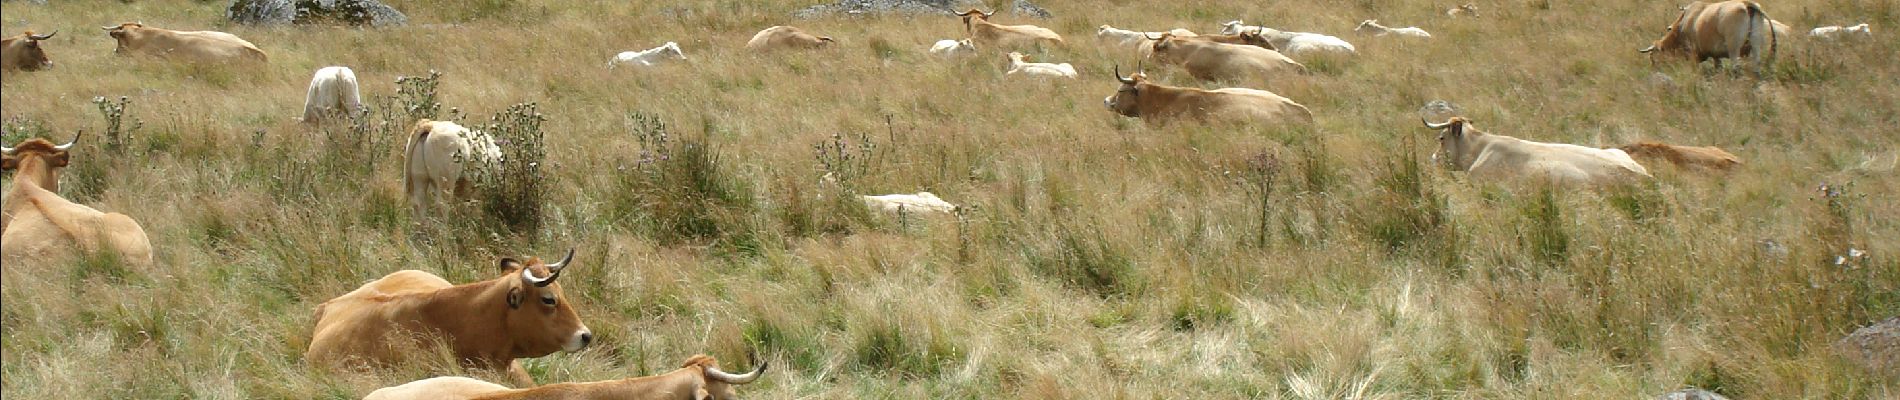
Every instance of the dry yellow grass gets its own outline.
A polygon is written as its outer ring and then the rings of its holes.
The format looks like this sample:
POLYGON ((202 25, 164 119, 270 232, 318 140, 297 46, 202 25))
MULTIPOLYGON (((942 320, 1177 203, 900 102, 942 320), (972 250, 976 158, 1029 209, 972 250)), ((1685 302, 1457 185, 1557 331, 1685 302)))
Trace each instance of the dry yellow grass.
MULTIPOLYGON (((393 1, 415 24, 393 29, 229 26, 219 1, 7 3, 3 31, 64 31, 46 45, 56 69, 6 76, 0 92, 5 118, 36 121, 57 137, 88 130, 66 179, 85 203, 140 219, 160 253, 154 270, 127 270, 106 259, 4 267, 4 395, 11 398, 356 398, 374 389, 456 370, 445 361, 364 375, 313 370, 302 363, 313 305, 399 268, 424 269, 461 283, 488 276, 496 256, 581 251, 563 282, 598 341, 590 350, 530 361, 540 382, 603 380, 664 371, 695 352, 715 354, 736 370, 753 348, 774 363, 764 380, 739 391, 756 398, 1639 398, 1694 384, 1738 398, 1895 398, 1900 382, 1850 366, 1826 345, 1862 324, 1900 313, 1900 180, 1879 162, 1900 152, 1900 40, 1826 44, 1786 38, 1776 74, 1764 81, 1650 61, 1636 54, 1674 14, 1673 2, 1486 2, 1484 19, 1446 19, 1444 3, 1399 0, 1244 2, 1046 1, 1054 19, 1031 22, 999 13, 998 23, 1036 23, 1063 33, 1071 44, 1037 59, 1075 64, 1083 79, 1055 82, 1006 80, 1001 52, 946 63, 923 52, 935 40, 962 36, 957 18, 942 16, 794 20, 786 16, 805 2, 505 0, 393 1), (325 138, 295 123, 310 72, 328 64, 354 67, 366 97, 391 95, 395 76, 443 71, 442 102, 480 121, 514 103, 537 101, 548 116, 549 219, 540 233, 493 236, 411 225, 391 150, 371 175, 333 171, 325 138), (1309 106, 1318 120, 1311 131, 1248 126, 1149 125, 1116 117, 1099 103, 1116 88, 1110 68, 1135 64, 1133 53, 1093 40, 1094 26, 1209 31, 1234 18, 1284 29, 1337 34, 1360 46, 1357 57, 1299 58, 1317 73, 1261 86, 1309 106), (1450 100, 1489 131, 1534 140, 1608 146, 1644 139, 1724 147, 1747 163, 1732 175, 1712 179, 1657 167, 1655 184, 1603 193, 1555 193, 1474 185, 1431 165, 1407 174, 1432 149, 1414 110, 1432 99, 1450 100), (628 112, 661 116, 676 139, 706 141, 720 158, 712 177, 735 190, 718 203, 661 204, 618 177, 640 167, 628 112), (134 20, 165 29, 221 29, 249 39, 271 55, 267 68, 186 67, 116 57, 98 26, 134 20), (872 219, 834 206, 812 147, 836 135, 877 144, 849 186, 865 194, 928 191, 977 209, 961 224, 956 218, 872 219), (758 28, 789 23, 840 41, 826 51, 753 55, 740 48, 758 28), (142 127, 123 156, 103 151, 93 96, 127 96, 142 127), (677 40, 691 60, 654 69, 605 68, 614 52, 647 48, 677 40), (703 206, 719 235, 676 237, 653 222, 703 206), (1352 36, 1360 19, 1431 30, 1429 42, 1352 36), (1872 260, 1846 269, 1824 262, 1844 245, 1870 251, 1872 260), (1274 155, 1264 213, 1251 159, 1274 155), (1848 184, 1848 195, 1831 203, 1815 187, 1848 184), (1785 257, 1760 252, 1760 238, 1786 245, 1785 257)), ((1900 27, 1895 2, 1810 1, 1766 4, 1769 14, 1798 28, 1850 20, 1900 27)), ((1181 71, 1149 65, 1159 82, 1201 86, 1181 71)))

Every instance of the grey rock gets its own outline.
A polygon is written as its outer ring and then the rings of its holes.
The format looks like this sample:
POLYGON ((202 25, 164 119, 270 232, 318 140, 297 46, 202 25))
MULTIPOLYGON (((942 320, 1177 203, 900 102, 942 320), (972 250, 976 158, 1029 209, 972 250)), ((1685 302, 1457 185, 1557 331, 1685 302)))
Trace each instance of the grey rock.
POLYGON ((399 11, 376 0, 233 0, 227 10, 227 18, 236 23, 256 25, 287 24, 337 24, 381 27, 407 24, 407 17, 399 11))
POLYGON ((1893 317, 1859 329, 1833 344, 1834 348, 1847 359, 1871 371, 1894 377, 1900 377, 1900 317, 1893 317))
POLYGON ((1729 398, 1713 392, 1697 388, 1690 387, 1663 394, 1655 398, 1657 400, 1729 400, 1729 398))

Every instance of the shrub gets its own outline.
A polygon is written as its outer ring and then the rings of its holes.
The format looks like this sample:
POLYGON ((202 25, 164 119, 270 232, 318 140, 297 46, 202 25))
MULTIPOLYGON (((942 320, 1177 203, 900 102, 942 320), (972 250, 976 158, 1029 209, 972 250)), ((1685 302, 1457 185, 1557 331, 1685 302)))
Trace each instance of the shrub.
POLYGON ((541 127, 547 118, 540 113, 534 103, 515 104, 491 118, 491 122, 481 127, 477 135, 489 135, 501 149, 502 161, 477 170, 475 184, 483 211, 490 217, 518 233, 536 233, 543 223, 544 194, 552 185, 548 180, 552 178, 541 171, 545 158, 544 134, 541 127))
POLYGON ((658 115, 635 112, 628 115, 631 133, 642 148, 632 167, 618 173, 610 211, 626 222, 641 222, 647 232, 663 243, 731 239, 728 243, 751 243, 752 239, 740 237, 750 233, 747 218, 755 205, 749 189, 721 165, 722 154, 703 138, 676 138, 667 123, 658 115))

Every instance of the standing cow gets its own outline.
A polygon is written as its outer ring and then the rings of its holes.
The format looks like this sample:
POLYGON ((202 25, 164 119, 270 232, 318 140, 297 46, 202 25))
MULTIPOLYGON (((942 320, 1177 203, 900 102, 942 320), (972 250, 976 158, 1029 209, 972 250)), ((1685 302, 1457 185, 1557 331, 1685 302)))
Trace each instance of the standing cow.
POLYGON ((476 168, 490 168, 503 161, 501 151, 490 135, 474 131, 450 121, 432 121, 424 119, 418 122, 409 135, 405 146, 404 181, 406 195, 416 215, 424 215, 437 196, 446 192, 450 199, 465 199, 472 192, 472 179, 476 168))
POLYGON ((140 23, 125 23, 118 26, 101 27, 117 42, 116 53, 150 55, 195 62, 225 63, 230 62, 268 62, 266 54, 250 42, 229 33, 210 31, 177 31, 146 27, 140 23))
POLYGON ((1698 1, 1683 7, 1680 15, 1668 27, 1663 37, 1653 42, 1651 46, 1638 51, 1647 54, 1689 58, 1698 63, 1713 59, 1719 68, 1723 59, 1736 59, 1738 66, 1743 58, 1749 58, 1758 73, 1774 59, 1778 37, 1768 17, 1756 2, 1743 0, 1731 0, 1717 3, 1698 1))
POLYGON ((49 39, 58 33, 57 31, 43 35, 38 35, 31 31, 26 31, 22 34, 0 40, 0 70, 9 71, 18 70, 33 71, 51 67, 53 63, 46 55, 41 46, 40 42, 49 39))
POLYGON ((350 68, 341 66, 329 66, 317 70, 308 87, 303 117, 303 123, 319 124, 332 119, 345 119, 363 110, 357 78, 350 68))

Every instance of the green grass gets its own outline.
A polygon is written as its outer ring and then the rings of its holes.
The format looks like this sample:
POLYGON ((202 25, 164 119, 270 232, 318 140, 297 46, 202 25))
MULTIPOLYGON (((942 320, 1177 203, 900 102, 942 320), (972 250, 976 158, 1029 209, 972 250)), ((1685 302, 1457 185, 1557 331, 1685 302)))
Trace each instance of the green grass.
MULTIPOLYGON (((1038 60, 1076 64, 1082 79, 1042 83, 1004 78, 1001 53, 944 61, 923 53, 931 43, 963 34, 956 17, 790 19, 789 12, 814 2, 505 0, 391 1, 413 24, 390 29, 234 26, 222 20, 222 2, 85 0, 6 4, 5 32, 63 30, 45 45, 57 68, 6 75, 0 90, 8 139, 87 132, 62 180, 65 197, 139 220, 151 238, 159 265, 146 270, 103 258, 7 263, 0 271, 0 393, 10 398, 359 398, 373 389, 446 373, 506 381, 438 359, 367 373, 324 371, 303 364, 314 305, 397 269, 422 269, 459 283, 491 277, 497 257, 580 252, 563 281, 572 304, 597 335, 594 347, 529 363, 539 382, 594 381, 665 371, 697 352, 740 367, 751 350, 775 365, 761 382, 739 389, 749 398, 1645 398, 1691 384, 1738 398, 1894 398, 1900 382, 1850 365, 1828 345, 1860 325, 1900 313, 1900 203, 1894 171, 1858 167, 1900 152, 1899 40, 1823 43, 1788 37, 1766 81, 1636 55, 1675 11, 1669 4, 1629 1, 1484 3, 1484 19, 1444 19, 1444 3, 1398 0, 1226 3, 1048 0, 1049 22, 998 14, 998 21, 1056 28, 1070 45, 1034 52, 1038 60), (1135 53, 1094 40, 1094 26, 1212 31, 1226 19, 1346 37, 1362 50, 1356 57, 1298 58, 1315 72, 1261 86, 1311 107, 1316 127, 1154 125, 1119 117, 1098 104, 1116 88, 1110 69, 1134 70, 1135 53), (1448 100, 1488 131, 1539 141, 1610 147, 1642 139, 1724 147, 1746 163, 1725 177, 1652 166, 1654 183, 1597 192, 1477 184, 1425 160, 1434 145, 1414 111, 1429 100, 1448 100), (422 114, 540 136, 536 185, 509 187, 500 202, 425 221, 409 214, 399 178, 403 133, 422 114), (260 45, 272 61, 264 67, 182 66, 119 56, 97 26, 134 19, 162 28, 227 30, 260 45), (360 127, 317 130, 296 123, 310 73, 328 64, 354 67, 373 112, 360 127), (852 195, 930 191, 966 208, 962 216, 874 215, 852 195), (755 55, 740 49, 756 30, 783 23, 839 39, 832 50, 755 55), (608 56, 677 40, 691 60, 654 69, 604 68, 608 56), (1354 36, 1352 26, 1367 18, 1432 31, 1428 42, 1354 36), (109 151, 97 97, 128 99, 119 118, 122 146, 109 151), (1825 262, 1846 246, 1873 253, 1871 264, 1849 269, 1825 262), (397 77, 441 74, 434 91, 398 90, 397 77), (1760 252, 1761 238, 1787 245, 1785 257, 1760 252), (547 118, 530 127, 518 103, 547 118)), ((1834 1, 1765 7, 1798 29, 1847 19, 1900 27, 1892 3, 1834 1)), ((1153 80, 1208 88, 1179 70, 1145 62, 1153 80)))

